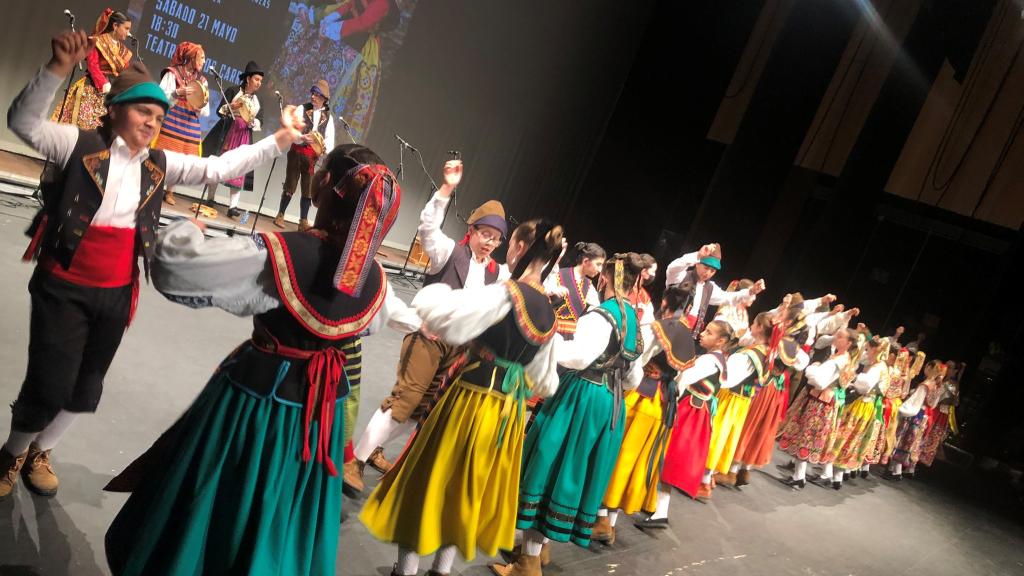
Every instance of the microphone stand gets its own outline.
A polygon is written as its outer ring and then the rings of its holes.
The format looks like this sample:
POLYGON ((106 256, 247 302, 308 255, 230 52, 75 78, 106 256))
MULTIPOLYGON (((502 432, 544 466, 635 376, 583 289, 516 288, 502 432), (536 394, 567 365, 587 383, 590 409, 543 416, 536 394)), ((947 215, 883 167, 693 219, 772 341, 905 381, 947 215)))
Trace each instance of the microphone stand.
POLYGON ((338 117, 346 133, 349 137, 353 144, 358 144, 358 142, 352 133, 350 126, 341 114, 339 114, 338 117))
MULTIPOLYGON (((236 118, 235 114, 230 102, 227 100, 220 75, 215 72, 213 74, 217 84, 219 92, 222 98, 222 106, 226 106, 232 121, 232 127, 236 118)), ((208 183, 203 187, 202 196, 196 203, 195 219, 198 220, 200 215, 200 208, 205 200, 208 183)), ((224 131, 218 144, 217 149, 218 155, 228 132, 231 128, 230 125, 226 131, 224 131)), ((240 87, 240 91, 244 90, 240 87)))
POLYGON ((134 55, 139 61, 139 62, 144 64, 144 60, 139 49, 139 44, 137 38, 133 36, 131 39, 132 44, 135 50, 134 55))
MULTIPOLYGON (((44 178, 47 173, 51 163, 49 156, 46 156, 39 178, 39 183, 30 197, 41 206, 45 205, 41 196, 41 190, 44 178)), ((57 117, 59 121, 63 116, 66 106, 70 90, 75 80, 75 68, 72 69, 68 79, 57 117)), ((72 32, 76 32, 75 23, 75 16, 73 14, 68 15, 70 27, 72 32)), ((82 61, 79 61, 77 67, 79 71, 83 71, 82 61)))
MULTIPOLYGON (((272 174, 276 166, 276 163, 278 156, 275 155, 266 181, 264 189, 253 223, 250 235, 254 235, 256 226, 262 211, 267 194, 272 174)), ((282 98, 278 97, 279 110, 283 113, 283 103, 282 98)))

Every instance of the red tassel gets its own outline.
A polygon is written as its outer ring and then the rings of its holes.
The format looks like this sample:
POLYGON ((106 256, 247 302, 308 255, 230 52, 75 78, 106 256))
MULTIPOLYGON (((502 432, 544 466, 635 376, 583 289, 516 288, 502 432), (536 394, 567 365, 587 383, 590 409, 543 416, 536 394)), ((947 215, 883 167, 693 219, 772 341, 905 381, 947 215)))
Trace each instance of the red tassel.
POLYGON ((338 476, 337 469, 329 454, 330 441, 332 432, 338 382, 342 376, 346 357, 340 350, 330 347, 316 353, 309 359, 307 369, 308 392, 304 410, 303 453, 303 461, 307 463, 311 459, 310 434, 313 413, 318 391, 320 400, 319 413, 319 431, 316 441, 316 462, 324 464, 331 476, 338 476))
POLYGON ((126 326, 126 329, 132 325, 138 306, 140 294, 140 274, 137 259, 134 259, 131 288, 131 297, 129 315, 126 326))
POLYGON ((350 439, 345 445, 343 459, 343 463, 348 463, 355 459, 354 449, 353 444, 350 439))
POLYGON ((38 253, 39 247, 46 230, 49 215, 45 214, 42 217, 36 230, 32 237, 28 246, 22 257, 22 261, 27 262, 36 259, 38 253))
POLYGON ((467 231, 464 237, 459 243, 460 247, 468 244, 471 233, 471 230, 467 230, 467 231))

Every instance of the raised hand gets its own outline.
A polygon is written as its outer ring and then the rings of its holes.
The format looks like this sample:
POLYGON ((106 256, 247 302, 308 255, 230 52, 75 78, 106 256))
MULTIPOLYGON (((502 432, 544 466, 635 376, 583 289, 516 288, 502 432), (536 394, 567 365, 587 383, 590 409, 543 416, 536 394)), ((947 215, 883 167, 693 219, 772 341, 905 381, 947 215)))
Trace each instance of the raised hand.
POLYGON ((766 287, 765 281, 763 279, 759 279, 750 289, 750 294, 756 295, 764 291, 766 287))
POLYGON ((450 197, 455 188, 460 184, 463 173, 463 165, 462 160, 447 160, 443 169, 443 176, 444 182, 439 191, 439 195, 445 198, 450 197))
POLYGON ((66 76, 77 63, 86 58, 94 45, 94 41, 83 31, 72 32, 66 31, 60 33, 51 40, 52 57, 47 66, 48 70, 58 76, 66 76))

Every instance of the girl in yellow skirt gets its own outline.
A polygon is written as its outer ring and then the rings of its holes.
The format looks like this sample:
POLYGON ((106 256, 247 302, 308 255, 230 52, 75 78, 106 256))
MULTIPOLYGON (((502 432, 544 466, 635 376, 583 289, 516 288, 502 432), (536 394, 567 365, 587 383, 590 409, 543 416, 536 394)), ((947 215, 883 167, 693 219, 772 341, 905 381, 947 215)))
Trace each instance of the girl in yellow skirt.
MULTIPOLYGON (((768 341, 773 329, 772 314, 763 312, 756 316, 749 329, 755 344, 730 355, 727 364, 728 380, 738 383, 734 386, 721 390, 718 395, 718 405, 713 424, 705 477, 717 473, 716 479, 728 485, 735 485, 736 474, 730 470, 752 399, 764 384, 767 376, 766 361, 768 350, 768 341)), ((708 497, 713 484, 708 481, 708 497)))
POLYGON ((416 575, 420 556, 437 552, 429 576, 448 575, 457 549, 467 561, 474 559, 477 547, 490 556, 513 547, 525 424, 525 400, 532 394, 549 397, 558 386, 554 353, 555 316, 541 282, 557 261, 563 245, 561 228, 542 220, 521 224, 510 237, 507 260, 516 280, 479 288, 455 290, 444 284, 434 284, 419 291, 412 304, 423 320, 423 329, 451 345, 469 344, 468 359, 405 452, 368 499, 359 517, 374 537, 399 545, 399 560, 391 573, 396 576, 416 575))
POLYGON ((655 513, 658 500, 657 486, 660 479, 660 468, 674 421, 678 393, 675 379, 679 372, 692 366, 695 355, 695 345, 691 330, 683 320, 680 309, 688 293, 677 287, 669 287, 662 299, 661 318, 644 331, 645 351, 640 360, 643 364, 644 375, 640 385, 625 396, 626 414, 623 443, 592 532, 592 540, 612 545, 615 541, 615 524, 620 511, 630 515, 642 510, 648 514, 655 513))
MULTIPOLYGON (((873 339, 867 342, 866 356, 870 366, 857 376, 853 382, 853 388, 860 394, 857 399, 845 405, 838 423, 835 441, 833 445, 834 461, 831 465, 826 465, 826 472, 833 472, 831 480, 833 489, 841 489, 843 476, 846 471, 856 471, 860 469, 869 450, 873 449, 880 426, 876 415, 880 416, 882 404, 880 395, 889 385, 889 373, 886 361, 889 349, 888 339, 873 339)), ((828 481, 823 473, 822 480, 828 481)))

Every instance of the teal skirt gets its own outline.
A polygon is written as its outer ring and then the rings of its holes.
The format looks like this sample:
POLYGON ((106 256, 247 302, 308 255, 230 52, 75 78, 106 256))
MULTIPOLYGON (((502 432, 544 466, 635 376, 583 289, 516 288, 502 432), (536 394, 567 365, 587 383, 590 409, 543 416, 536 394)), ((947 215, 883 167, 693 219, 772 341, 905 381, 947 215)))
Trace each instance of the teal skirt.
MULTIPOLYGON (((195 575, 199 574, 294 575, 334 575, 341 515, 341 476, 331 477, 322 463, 302 461, 303 427, 303 406, 269 397, 258 397, 233 383, 225 371, 218 371, 183 417, 182 429, 166 456, 167 465, 144 479, 114 520, 106 536, 107 559, 114 575, 195 575)), ((344 430, 344 400, 337 401, 328 453, 340 464, 344 430)), ((314 455, 317 432, 315 421, 309 438, 314 455)))
POLYGON ((583 547, 589 547, 593 525, 617 459, 622 442, 625 424, 625 407, 620 403, 616 429, 611 426, 614 407, 613 393, 605 386, 593 383, 579 377, 576 372, 567 372, 562 375, 557 393, 545 402, 529 431, 525 442, 517 528, 538 530, 553 541, 574 543, 583 547))

